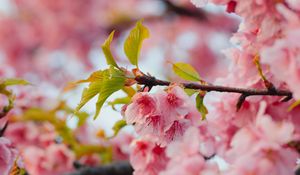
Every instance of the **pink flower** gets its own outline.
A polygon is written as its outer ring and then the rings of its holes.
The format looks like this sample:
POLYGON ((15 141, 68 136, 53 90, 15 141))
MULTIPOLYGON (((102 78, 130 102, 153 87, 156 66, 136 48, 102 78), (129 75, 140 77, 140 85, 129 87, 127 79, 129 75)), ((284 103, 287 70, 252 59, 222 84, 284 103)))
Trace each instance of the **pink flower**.
POLYGON ((180 158, 186 156, 188 156, 199 153, 200 143, 200 138, 199 140, 200 135, 199 131, 197 128, 191 127, 185 132, 183 137, 182 140, 178 140, 173 142, 168 145, 167 152, 167 156, 169 157, 176 158, 180 158))
POLYGON ((297 0, 286 0, 287 4, 288 2, 289 7, 296 10, 300 10, 300 2, 297 0))
POLYGON ((156 115, 151 115, 147 117, 145 122, 141 124, 135 124, 135 128, 138 134, 142 135, 146 135, 147 134, 152 133, 158 137, 160 137, 162 135, 165 123, 164 120, 163 116, 160 114, 154 114, 156 115))
POLYGON ((276 79, 287 84, 288 88, 293 92, 293 96, 297 99, 300 99, 300 88, 299 90, 300 82, 300 51, 299 53, 300 46, 299 42, 300 36, 299 28, 293 28, 295 29, 288 30, 285 37, 281 39, 277 40, 273 46, 264 48, 261 55, 261 62, 270 66, 270 70, 276 79))
POLYGON ((170 160, 168 164, 166 169, 159 175, 179 175, 184 174, 189 175, 193 175, 206 174, 204 173, 215 175, 219 174, 218 167, 214 164, 209 163, 205 162, 204 156, 202 155, 201 142, 202 142, 199 129, 194 127, 190 127, 184 134, 183 139, 172 142, 168 145, 166 153, 170 160))
POLYGON ((123 132, 119 132, 117 136, 110 140, 110 142, 112 145, 113 150, 113 154, 114 160, 127 160, 129 158, 130 150, 130 145, 132 142, 134 138, 134 136, 128 133, 123 132))
POLYGON ((86 155, 80 158, 79 161, 81 164, 89 166, 99 166, 100 162, 101 164, 101 159, 99 155, 97 154, 93 154, 89 155, 86 155))
POLYGON ((12 167, 17 156, 17 150, 14 148, 9 140, 3 137, 0 137, 0 170, 1 174, 6 175, 8 175, 12 167))
POLYGON ((182 120, 177 120, 179 121, 174 121, 169 127, 168 126, 164 132, 164 136, 161 141, 162 145, 166 145, 166 144, 171 142, 177 140, 182 137, 184 133, 189 126, 190 123, 188 121, 182 120))
POLYGON ((184 157, 179 160, 171 160, 166 169, 166 170, 159 174, 162 175, 198 175, 200 174, 205 162, 203 157, 200 155, 192 155, 188 157, 184 157))
POLYGON ((47 146, 53 143, 54 143, 55 139, 57 135, 55 131, 53 126, 48 123, 36 124, 38 123, 30 122, 17 122, 15 123, 10 123, 10 124, 5 133, 6 137, 10 138, 14 144, 19 148, 17 149, 24 149, 28 146, 29 146, 33 145, 42 147, 47 146))
POLYGON ((73 153, 64 145, 60 144, 53 144, 44 149, 33 146, 28 148, 24 151, 22 155, 24 160, 26 170, 31 174, 34 175, 38 175, 42 174, 45 175, 49 175, 58 174, 56 175, 64 174, 73 170, 73 163, 75 159, 75 157, 73 153))
POLYGON ((168 143, 181 137, 189 125, 199 125, 201 118, 200 114, 191 100, 183 90, 183 89, 178 86, 172 86, 166 91, 160 91, 156 93, 152 94, 144 92, 136 94, 133 98, 132 103, 127 106, 125 110, 125 118, 128 123, 134 124, 135 129, 140 136, 151 135, 159 139, 157 141, 161 146, 165 146, 168 143))
POLYGON ((264 175, 268 174, 277 175, 294 175, 294 169, 296 165, 296 160, 298 156, 294 151, 287 149, 280 149, 275 151, 265 149, 267 150, 263 150, 256 152, 246 152, 242 154, 239 155, 235 161, 231 163, 231 165, 228 171, 224 174, 229 175, 254 174, 259 175, 264 175))
POLYGON ((254 173, 258 175, 263 175, 269 173, 276 175, 286 174, 287 175, 291 175, 294 173, 293 170, 298 154, 289 148, 287 148, 284 146, 294 138, 294 128, 292 124, 288 122, 277 122, 273 121, 271 117, 267 115, 264 115, 264 111, 262 109, 258 115, 254 125, 250 125, 239 130, 234 136, 231 142, 231 149, 227 153, 226 159, 231 165, 229 169, 228 174, 232 175, 245 174, 249 174, 254 173))
POLYGON ((146 120, 147 116, 154 114, 158 109, 157 108, 157 102, 155 98, 151 95, 145 92, 144 92, 136 94, 133 98, 131 104, 127 106, 125 113, 125 117, 126 121, 130 124, 137 123, 142 123, 146 120))
POLYGON ((137 140, 132 143, 132 151, 130 155, 130 161, 135 171, 134 170, 134 175, 156 175, 165 168, 165 167, 167 163, 168 159, 165 154, 165 148, 163 148, 159 146, 155 143, 155 141, 151 136, 147 136, 140 140, 137 140))
POLYGON ((183 90, 183 89, 178 86, 172 86, 167 89, 167 92, 163 91, 161 91, 157 93, 158 101, 159 101, 162 113, 165 116, 164 119, 166 121, 166 125, 170 125, 171 124, 176 120, 184 118, 185 114, 186 116, 192 108, 194 104, 191 101, 189 97, 183 90))

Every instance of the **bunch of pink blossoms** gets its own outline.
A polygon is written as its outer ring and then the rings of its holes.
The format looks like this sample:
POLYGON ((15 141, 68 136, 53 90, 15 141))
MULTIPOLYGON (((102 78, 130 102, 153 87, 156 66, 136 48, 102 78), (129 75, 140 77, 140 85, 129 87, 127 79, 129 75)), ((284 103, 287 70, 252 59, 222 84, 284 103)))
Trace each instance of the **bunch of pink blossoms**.
POLYGON ((127 106, 124 113, 127 123, 134 125, 138 134, 142 136, 145 136, 150 134, 158 139, 158 143, 165 146, 167 144, 171 141, 176 140, 181 136, 189 126, 197 125, 200 121, 200 117, 195 106, 191 102, 187 94, 183 90, 183 89, 177 86, 169 88, 167 92, 163 91, 162 90, 154 94, 150 94, 146 92, 139 93, 133 97, 131 104, 127 106))
MULTIPOLYGON (((300 99, 299 91, 300 81, 300 51, 299 37, 300 21, 299 4, 295 1, 254 0, 246 1, 210 1, 218 5, 227 5, 227 11, 235 13, 243 18, 238 31, 231 40, 238 47, 229 49, 224 52, 230 63, 227 76, 216 79, 215 84, 238 87, 264 89, 268 85, 263 82, 253 61, 255 59, 259 60, 265 77, 276 87, 285 88, 292 90, 294 98, 292 102, 282 103, 278 97, 256 96, 248 97, 238 111, 236 111, 236 102, 240 96, 230 94, 209 92, 204 99, 208 109, 207 119, 201 122, 201 115, 197 111, 193 102, 180 87, 172 86, 165 91, 161 91, 154 93, 142 92, 135 95, 131 103, 125 109, 124 116, 127 122, 133 124, 140 138, 132 144, 131 162, 135 170, 135 174, 162 175, 186 174, 191 175, 246 175, 250 174, 263 175, 267 174, 278 175, 293 175, 297 166, 296 162, 300 155, 295 149, 290 147, 290 143, 299 140, 300 122, 299 117, 300 108, 296 107, 289 111, 288 107, 296 100, 300 99), (226 163, 218 163, 217 158, 223 159, 226 163)), ((191 0, 199 7, 204 5, 209 1, 201 0, 191 0)))

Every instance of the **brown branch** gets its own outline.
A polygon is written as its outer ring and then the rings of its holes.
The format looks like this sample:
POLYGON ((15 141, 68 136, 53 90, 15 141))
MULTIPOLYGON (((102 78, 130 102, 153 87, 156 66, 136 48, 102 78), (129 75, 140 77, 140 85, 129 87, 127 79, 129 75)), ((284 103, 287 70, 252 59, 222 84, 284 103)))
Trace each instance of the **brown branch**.
POLYGON ((75 172, 68 174, 69 175, 132 175, 133 171, 133 169, 129 162, 125 161, 123 162, 117 162, 107 165, 105 165, 97 167, 88 167, 84 166, 80 168, 75 172))
POLYGON ((207 21, 207 14, 203 11, 199 9, 193 8, 194 9, 178 6, 176 5, 169 0, 160 0, 164 3, 168 10, 180 16, 184 16, 188 17, 193 18, 199 21, 207 21))
MULTIPOLYGON (((269 89, 254 89, 240 88, 223 86, 215 85, 210 85, 212 84, 207 85, 195 83, 180 83, 184 88, 188 89, 192 89, 206 91, 228 92, 229 93, 237 93, 241 94, 246 97, 251 96, 263 95, 264 96, 281 96, 285 97, 292 98, 292 92, 288 90, 277 89, 275 88, 271 90, 269 89)), ((172 83, 171 82, 157 79, 154 77, 146 75, 141 75, 143 76, 137 76, 135 79, 138 84, 145 85, 150 87, 155 86, 168 86, 172 83)))

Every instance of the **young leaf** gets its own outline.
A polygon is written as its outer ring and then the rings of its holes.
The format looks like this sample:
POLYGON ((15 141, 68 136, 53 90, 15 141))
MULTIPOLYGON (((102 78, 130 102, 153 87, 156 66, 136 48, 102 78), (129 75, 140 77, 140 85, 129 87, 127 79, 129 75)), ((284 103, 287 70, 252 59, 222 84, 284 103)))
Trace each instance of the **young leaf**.
POLYGON ((84 89, 82 93, 81 99, 79 104, 77 106, 75 110, 75 114, 76 113, 89 101, 100 92, 102 84, 101 81, 98 81, 90 83, 89 87, 84 89))
POLYGON ((190 65, 186 63, 179 62, 174 64, 173 65, 173 69, 174 73, 185 80, 192 81, 201 81, 201 79, 197 71, 190 65))
POLYGON ((63 92, 66 92, 72 90, 78 86, 78 84, 82 83, 86 83, 98 81, 102 81, 104 77, 103 78, 104 74, 103 71, 99 70, 100 71, 96 71, 91 74, 87 79, 79 80, 74 82, 70 82, 64 87, 63 92))
POLYGON ((11 78, 9 79, 4 80, 4 83, 2 83, 6 86, 21 85, 29 85, 31 84, 27 81, 22 79, 11 78))
POLYGON ((101 47, 102 47, 102 50, 106 58, 106 61, 108 65, 111 65, 117 68, 118 68, 118 66, 113 57, 110 49, 110 45, 113 39, 114 35, 114 32, 116 31, 112 31, 109 36, 105 41, 101 47))
POLYGON ((76 115, 78 119, 77 127, 79 127, 85 124, 87 119, 88 119, 89 115, 88 113, 84 112, 80 112, 76 113, 76 115))
POLYGON ((138 59, 142 44, 143 40, 149 37, 150 35, 148 29, 144 26, 143 26, 141 21, 138 21, 136 24, 135 28, 132 29, 129 35, 125 41, 124 45, 124 49, 125 53, 129 60, 132 65, 138 66, 138 59))
POLYGON ((206 118, 206 116, 208 112, 206 107, 203 102, 204 98, 204 95, 201 94, 201 91, 196 97, 196 106, 198 110, 201 114, 202 116, 202 120, 205 120, 206 118))
POLYGON ((189 96, 191 96, 196 93, 200 91, 199 90, 191 89, 184 89, 185 93, 189 96))
POLYGON ((114 125, 113 128, 112 128, 114 132, 114 136, 116 136, 121 129, 127 125, 127 124, 125 120, 121 120, 117 121, 114 125))
POLYGON ((136 90, 133 88, 129 86, 125 86, 122 90, 130 97, 134 96, 136 94, 136 90))
POLYGON ((105 74, 104 72, 106 71, 98 70, 100 71, 96 71, 91 74, 87 79, 76 81, 75 84, 84 83, 90 82, 101 81, 103 80, 105 75, 107 75, 107 73, 105 74))
POLYGON ((115 92, 118 91, 124 87, 125 81, 126 79, 124 73, 121 71, 112 67, 109 70, 110 73, 109 74, 110 76, 104 79, 101 83, 102 83, 101 85, 100 94, 96 103, 96 112, 94 118, 95 120, 97 116, 98 116, 103 105, 107 98, 115 92))
POLYGON ((21 79, 12 78, 10 79, 6 79, 4 80, 0 79, 0 94, 2 94, 6 96, 8 101, 8 105, 4 106, 0 112, 0 119, 6 116, 6 115, 13 107, 13 105, 15 97, 11 91, 7 89, 7 86, 20 85, 29 85, 30 83, 26 81, 21 79))
POLYGON ((130 103, 131 98, 129 97, 124 97, 120 98, 117 98, 110 102, 108 102, 108 105, 112 105, 110 106, 115 110, 116 110, 115 105, 126 104, 130 103))

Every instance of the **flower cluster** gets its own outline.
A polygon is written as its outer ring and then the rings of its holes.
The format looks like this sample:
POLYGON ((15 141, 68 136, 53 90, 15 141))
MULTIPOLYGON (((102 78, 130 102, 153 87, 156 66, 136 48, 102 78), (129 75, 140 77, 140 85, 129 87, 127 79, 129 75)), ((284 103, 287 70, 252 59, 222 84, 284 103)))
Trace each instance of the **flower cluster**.
POLYGON ((137 93, 132 99, 132 103, 127 106, 125 110, 125 118, 128 124, 133 124, 138 134, 142 136, 150 135, 155 137, 159 140, 157 142, 161 145, 165 145, 181 137, 185 131, 189 126, 197 125, 200 123, 201 117, 196 108, 191 101, 189 97, 183 90, 183 89, 177 86, 173 86, 175 87, 171 87, 166 91, 162 90, 154 94, 152 94, 145 92, 137 93))
MULTIPOLYGON (((240 109, 236 112, 236 103, 239 99, 239 95, 225 94, 211 92, 207 94, 205 104, 209 107, 206 121, 200 121, 200 115, 194 107, 194 104, 180 87, 172 86, 165 91, 153 93, 143 92, 136 94, 125 110, 124 117, 128 123, 133 124, 141 139, 151 137, 153 142, 165 149, 157 159, 156 163, 160 162, 161 158, 168 157, 161 165, 151 165, 159 168, 154 171, 145 167, 138 166, 138 161, 131 161, 137 173, 142 172, 146 174, 188 174, 192 175, 205 174, 231 174, 257 174, 262 175, 271 173, 280 175, 284 174, 292 175, 296 166, 296 161, 299 156, 296 150, 288 146, 292 142, 299 139, 299 118, 299 106, 290 111, 286 110, 294 101, 286 103, 278 102, 280 98, 261 96, 245 98, 240 109), (175 125, 172 139, 165 139, 173 125, 175 125), (218 163, 210 156, 223 159, 227 164, 218 163), (180 99, 175 104, 174 99, 180 99)), ((252 0, 248 1, 226 1, 210 1, 213 3, 227 6, 227 11, 241 16, 243 20, 237 33, 232 36, 232 42, 239 47, 227 49, 224 53, 231 63, 227 75, 217 79, 214 83, 229 86, 262 89, 272 86, 286 88, 292 91, 294 99, 299 99, 299 45, 298 41, 300 16, 297 4, 293 1, 275 1, 271 0, 263 1, 252 0)), ((134 143, 134 148, 152 148, 153 143, 143 142, 143 146, 139 147, 140 142, 134 143)), ((199 0, 191 0, 198 7, 204 6, 208 1, 199 0)), ((147 151, 143 157, 151 156, 151 161, 154 157, 152 152, 147 151)), ((133 152, 130 156, 136 158, 137 153, 133 152)))
MULTIPOLYGON (((190 51, 196 68, 203 67, 201 77, 193 66, 181 62, 173 64, 174 73, 188 82, 174 83, 178 79, 171 77, 172 82, 160 80, 142 72, 137 63, 143 40, 149 37, 149 30, 139 21, 125 40, 124 51, 129 61, 135 68, 130 71, 118 65, 110 49, 111 41, 119 34, 112 32, 102 47, 109 68, 95 72, 88 78, 73 84, 90 83, 88 88, 84 89, 80 103, 75 111, 62 101, 57 103, 43 92, 31 87, 17 88, 15 108, 9 113, 3 107, 3 116, 0 120, 0 172, 7 175, 15 168, 23 168, 30 174, 59 175, 75 171, 74 162, 87 166, 98 166, 120 160, 129 160, 134 170, 133 175, 262 175, 293 175, 299 158, 300 136, 300 46, 300 3, 296 0, 165 0, 166 11, 175 10, 173 15, 167 16, 174 20, 156 27, 157 16, 151 16, 149 23, 156 31, 169 30, 166 41, 174 43, 175 49, 166 49, 166 57, 172 57, 169 52, 175 52, 177 47, 190 51), (110 137, 102 130, 97 131, 87 123, 88 114, 78 111, 97 94, 96 117, 104 103, 116 91, 125 91, 126 97, 116 99, 109 103, 117 111, 116 105, 122 104, 123 119, 118 121, 113 127, 114 135, 110 137), (196 25, 192 19, 172 18, 174 14, 179 13, 195 18, 195 14, 188 11, 195 8, 186 2, 191 2, 200 9, 208 3, 226 6, 226 11, 232 15, 237 15, 242 19, 238 29, 231 39, 233 46, 222 52, 226 58, 223 63, 217 63, 220 53, 214 53, 208 43, 216 31, 222 31, 226 38, 235 26, 235 20, 215 13, 204 12, 196 25), (202 41, 196 44, 176 42, 181 38, 177 34, 189 32, 196 34, 189 38, 202 36, 202 41), (132 125, 136 135, 118 131, 127 125, 132 125), (70 127, 67 121, 70 115, 74 115, 76 126, 70 127), (158 89, 154 86, 168 86, 164 89, 158 89), (185 4, 184 9, 178 4, 185 4), (136 89, 132 84, 138 84, 136 89), (283 91, 288 93, 280 95, 283 91)), ((0 71, 0 77, 7 77, 30 72, 43 72, 43 76, 48 77, 60 66, 49 54, 55 50, 69 50, 78 57, 86 58, 91 50, 96 39, 118 20, 135 15, 130 9, 137 4, 137 0, 124 1, 118 0, 115 6, 104 0, 93 0, 73 2, 69 0, 59 2, 32 0, 33 1, 14 0, 17 10, 13 18, 1 14, 0 23, 7 28, 0 28, 0 41, 10 41, 0 43, 5 58, 0 71), (32 57, 33 65, 23 63, 32 57), (107 7, 98 13, 98 8, 103 6, 107 7), (50 65, 50 69, 42 70, 46 65, 50 65), (110 20, 99 20, 104 16, 110 20), (82 16, 81 25, 77 24, 82 16), (121 8, 120 14, 114 15, 121 8), (16 65, 11 71, 11 65, 16 65), (47 16, 41 20, 42 15, 47 16)), ((7 82, 0 80, 0 93, 15 99, 6 88, 7 82)), ((165 40, 158 36, 147 44, 156 45, 165 40)), ((0 107, 7 106, 7 101, 0 98, 0 107)), ((203 11, 192 11, 199 15, 203 11)), ((13 80, 11 84, 17 83, 13 80)))

